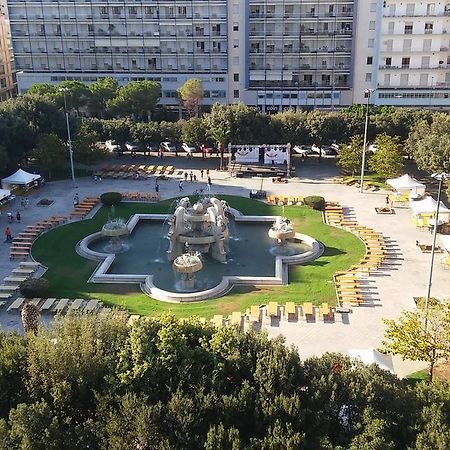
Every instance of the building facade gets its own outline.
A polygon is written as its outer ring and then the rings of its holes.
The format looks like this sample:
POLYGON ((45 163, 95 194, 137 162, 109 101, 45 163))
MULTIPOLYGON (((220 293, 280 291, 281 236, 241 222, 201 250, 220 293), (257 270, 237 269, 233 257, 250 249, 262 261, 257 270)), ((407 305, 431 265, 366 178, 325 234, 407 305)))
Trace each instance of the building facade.
POLYGON ((364 102, 364 89, 376 89, 372 98, 375 103, 420 106, 444 106, 449 84, 449 6, 445 2, 341 0, 104 0, 8 0, 9 15, 20 91, 26 90, 34 83, 54 83, 67 79, 77 79, 90 83, 100 77, 114 76, 121 85, 133 80, 149 79, 162 82, 162 105, 179 105, 176 91, 188 78, 198 78, 204 83, 206 105, 216 102, 242 102, 268 112, 275 112, 290 108, 310 109, 314 108, 333 109, 364 102))
POLYGON ((15 94, 16 90, 13 55, 11 45, 9 30, 9 24, 7 18, 7 14, 6 5, 0 1, 0 101, 2 101, 10 98, 15 94))

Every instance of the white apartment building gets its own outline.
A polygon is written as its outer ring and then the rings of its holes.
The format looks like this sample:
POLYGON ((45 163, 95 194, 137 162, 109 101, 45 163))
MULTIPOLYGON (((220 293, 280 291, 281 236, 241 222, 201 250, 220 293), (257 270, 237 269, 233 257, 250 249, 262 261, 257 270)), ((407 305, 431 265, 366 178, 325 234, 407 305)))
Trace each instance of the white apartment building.
POLYGON ((51 0, 8 0, 9 15, 20 91, 26 90, 34 83, 54 83, 67 79, 78 79, 87 83, 105 76, 114 76, 121 85, 133 80, 149 79, 162 82, 162 105, 178 105, 176 90, 189 78, 201 78, 205 91, 205 105, 217 102, 242 102, 268 112, 275 112, 290 108, 314 108, 333 109, 364 101, 364 89, 376 89, 371 102, 381 104, 424 106, 445 106, 449 88, 449 5, 444 2, 344 0, 51 0))
POLYGON ((365 2, 359 2, 357 17, 357 40, 355 49, 354 70, 354 103, 364 102, 364 90, 369 88, 374 89, 372 103, 383 105, 448 108, 450 104, 450 1, 411 1, 389 0, 374 2, 369 0, 365 2))

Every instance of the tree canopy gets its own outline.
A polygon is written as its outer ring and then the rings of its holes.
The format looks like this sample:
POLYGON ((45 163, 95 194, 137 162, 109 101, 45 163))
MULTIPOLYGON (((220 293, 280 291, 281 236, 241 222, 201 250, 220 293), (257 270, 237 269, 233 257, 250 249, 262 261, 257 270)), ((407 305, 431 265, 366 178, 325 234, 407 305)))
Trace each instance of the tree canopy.
POLYGON ((190 117, 194 117, 198 116, 199 112, 199 107, 202 100, 204 96, 204 92, 201 80, 197 79, 188 79, 177 91, 183 102, 185 108, 188 110, 190 117))
POLYGON ((170 315, 140 320, 130 327, 126 315, 115 312, 102 316, 69 316, 57 319, 52 329, 39 329, 37 334, 19 335, 0 332, 0 440, 2 448, 129 449, 246 449, 384 449, 427 448, 427 441, 443 450, 450 440, 448 432, 450 385, 438 382, 413 388, 374 365, 368 367, 341 355, 330 354, 301 361, 296 350, 286 346, 281 338, 269 340, 264 333, 244 333, 233 327, 216 329, 193 318, 183 322, 170 315))

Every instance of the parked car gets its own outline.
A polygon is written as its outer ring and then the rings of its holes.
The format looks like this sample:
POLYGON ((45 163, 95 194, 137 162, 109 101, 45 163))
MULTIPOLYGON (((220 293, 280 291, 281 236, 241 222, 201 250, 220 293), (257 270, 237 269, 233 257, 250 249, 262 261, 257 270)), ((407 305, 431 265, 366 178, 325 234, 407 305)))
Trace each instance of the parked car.
POLYGON ((338 153, 336 149, 330 146, 328 147, 323 147, 320 152, 321 155, 324 156, 336 156, 338 153))
POLYGON ((211 154, 210 155, 218 152, 216 148, 207 144, 203 144, 201 147, 201 151, 203 151, 207 154, 211 154))
POLYGON ((368 147, 368 151, 374 153, 378 150, 378 145, 376 144, 372 144, 368 147))
POLYGON ((148 144, 147 145, 147 150, 150 152, 158 152, 160 145, 157 143, 152 142, 148 144))
POLYGON ((177 153, 177 148, 175 144, 169 141, 165 141, 160 143, 160 149, 164 152, 170 152, 177 153))
POLYGON ((308 155, 313 153, 311 146, 301 145, 297 145, 293 147, 294 152, 301 155, 308 155))
POLYGON ((318 154, 322 153, 321 152, 321 148, 315 144, 314 143, 311 147, 312 152, 318 154))
POLYGON ((141 145, 137 143, 133 142, 127 142, 125 145, 126 149, 131 152, 137 152, 141 150, 141 145))
POLYGON ((105 145, 106 149, 110 152, 121 152, 122 150, 121 145, 116 142, 117 141, 111 140, 107 140, 105 143, 105 145))
POLYGON ((189 154, 191 154, 197 152, 198 150, 196 146, 187 144, 188 143, 183 143, 181 146, 182 150, 189 154))

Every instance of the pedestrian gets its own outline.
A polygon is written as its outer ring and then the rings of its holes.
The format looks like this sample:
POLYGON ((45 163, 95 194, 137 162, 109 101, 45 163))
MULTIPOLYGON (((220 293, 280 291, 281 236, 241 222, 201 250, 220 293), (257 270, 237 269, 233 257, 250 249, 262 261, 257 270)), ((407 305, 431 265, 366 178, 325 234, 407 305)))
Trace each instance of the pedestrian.
POLYGON ((17 211, 16 215, 16 219, 18 223, 19 222, 20 224, 21 220, 21 216, 20 211, 17 211))
POLYGON ((207 169, 206 172, 207 177, 209 177, 209 169, 207 169))
POLYGON ((21 198, 21 207, 24 208, 25 208, 25 199, 23 198, 21 198))
POLYGON ((102 179, 100 175, 98 177, 98 182, 101 183, 102 181, 102 179))
POLYGON ((6 238, 5 242, 11 242, 12 240, 12 232, 10 228, 8 226, 5 230, 5 236, 6 238))
POLYGON ((189 174, 190 179, 191 183, 193 180, 193 171, 191 170, 189 174))
POLYGON ((184 177, 186 182, 188 177, 188 172, 184 172, 184 177))
POLYGON ((211 187, 212 183, 211 184, 211 179, 208 175, 207 183, 207 187, 208 191, 211 191, 211 187))
POLYGON ((29 205, 29 200, 26 196, 24 203, 24 207, 27 208, 29 205))
POLYGON ((179 182, 179 190, 181 193, 184 189, 183 188, 183 182, 181 179, 179 182))
POLYGON ((198 181, 197 180, 197 177, 194 173, 193 178, 194 182, 198 181))
POLYGON ((13 216, 11 212, 8 212, 7 215, 9 223, 12 223, 13 219, 13 216))
POLYGON ((37 189, 38 189, 39 185, 39 183, 36 179, 34 182, 34 188, 37 189))
POLYGON ((388 208, 390 204, 390 200, 389 195, 386 195, 385 202, 386 200, 386 205, 388 208))
POLYGON ((203 168, 200 170, 201 178, 203 178, 204 174, 204 172, 203 168))
POLYGON ((79 196, 77 192, 74 197, 73 202, 74 207, 78 205, 79 203, 79 196))
POLYGON ((155 189, 156 193, 159 193, 159 185, 157 181, 155 183, 155 189))
POLYGON ((98 181, 98 179, 97 175, 93 175, 95 176, 93 178, 95 183, 99 182, 98 181))

